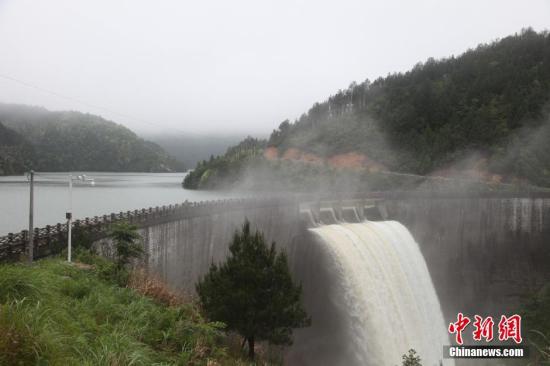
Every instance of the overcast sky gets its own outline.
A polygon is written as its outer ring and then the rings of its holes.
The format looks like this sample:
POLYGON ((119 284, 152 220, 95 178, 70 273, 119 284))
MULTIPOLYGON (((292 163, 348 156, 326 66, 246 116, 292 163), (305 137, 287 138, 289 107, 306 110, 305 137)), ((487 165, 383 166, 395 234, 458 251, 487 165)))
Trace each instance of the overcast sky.
POLYGON ((373 80, 390 72, 405 71, 421 60, 459 54, 471 47, 514 33, 529 25, 538 30, 550 28, 550 0, 415 0, 344 0, 332 1, 310 0, 257 0, 181 1, 50 0, 46 1, 0 0, 0 101, 38 105, 55 110, 68 109, 99 114, 139 131, 154 130, 175 133, 183 131, 204 133, 243 132, 256 134, 269 132, 286 118, 293 120, 317 101, 322 101, 353 81, 373 80), (43 90, 25 86, 5 77, 19 80, 43 90), (51 95, 49 90, 73 99, 51 95))

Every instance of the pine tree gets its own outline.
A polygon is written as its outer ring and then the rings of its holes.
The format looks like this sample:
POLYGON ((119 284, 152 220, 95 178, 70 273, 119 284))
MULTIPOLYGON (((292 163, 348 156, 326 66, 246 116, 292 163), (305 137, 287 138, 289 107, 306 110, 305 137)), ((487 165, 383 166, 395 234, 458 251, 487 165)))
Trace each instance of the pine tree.
POLYGON ((421 358, 419 357, 414 349, 409 349, 408 354, 404 354, 402 357, 403 361, 402 366, 422 366, 420 362, 421 358))
POLYGON ((277 345, 292 345, 292 329, 309 325, 310 321, 301 304, 301 286, 294 284, 290 274, 285 253, 276 251, 274 242, 269 248, 265 242, 263 234, 257 231, 253 235, 250 230, 250 223, 246 220, 241 231, 237 231, 230 246, 230 254, 226 261, 220 265, 212 264, 208 273, 197 283, 196 288, 203 309, 208 317, 212 320, 224 322, 229 330, 233 330, 241 334, 248 345, 250 358, 253 359, 255 342, 264 340, 277 345))
POLYGON ((137 226, 125 222, 121 222, 113 225, 110 231, 109 236, 113 241, 115 247, 116 257, 116 266, 118 270, 123 270, 128 263, 134 258, 139 258, 143 253, 143 249, 138 241, 141 237, 137 231, 137 226))

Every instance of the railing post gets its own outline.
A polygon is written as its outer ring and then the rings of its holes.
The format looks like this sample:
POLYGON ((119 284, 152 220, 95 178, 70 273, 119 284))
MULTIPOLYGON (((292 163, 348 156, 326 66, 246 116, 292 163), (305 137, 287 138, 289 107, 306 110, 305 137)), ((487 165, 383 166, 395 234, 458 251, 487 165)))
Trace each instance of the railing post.
POLYGON ((29 244, 28 230, 22 230, 21 232, 22 236, 23 248, 24 249, 23 253, 25 253, 27 248, 28 248, 29 244))
POLYGON ((33 261, 36 256, 35 249, 37 249, 38 245, 40 233, 39 228, 34 228, 34 234, 33 234, 31 246, 32 250, 32 257, 33 261))
POLYGON ((12 255, 13 251, 14 239, 14 234, 12 233, 8 233, 8 240, 6 257, 9 259, 12 255))
POLYGON ((57 223, 56 226, 57 240, 59 248, 62 248, 64 241, 63 239, 62 226, 60 223, 57 223))
POLYGON ((51 227, 50 225, 46 225, 46 244, 50 252, 52 251, 50 245, 51 247, 51 227))

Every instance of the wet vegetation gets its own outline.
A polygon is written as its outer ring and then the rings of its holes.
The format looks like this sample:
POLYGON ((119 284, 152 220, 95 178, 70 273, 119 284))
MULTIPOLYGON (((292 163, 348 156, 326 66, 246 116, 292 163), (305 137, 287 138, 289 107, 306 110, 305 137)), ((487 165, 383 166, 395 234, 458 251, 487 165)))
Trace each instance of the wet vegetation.
POLYGON ((266 142, 263 140, 255 139, 251 137, 247 138, 234 147, 230 147, 225 154, 217 157, 211 156, 210 159, 198 163, 195 169, 187 174, 182 185, 186 188, 197 189, 206 189, 218 188, 221 186, 233 186, 239 184, 243 177, 246 169, 253 164, 264 161, 262 157, 266 142))
MULTIPOLYGON (((527 28, 520 33, 470 50, 459 56, 438 60, 430 59, 407 72, 392 74, 371 82, 353 83, 346 89, 315 105, 292 124, 286 120, 272 134, 266 146, 276 148, 280 157, 286 151, 293 148, 325 159, 339 154, 358 153, 385 170, 422 175, 444 170, 477 171, 481 175, 505 182, 527 182, 541 186, 550 186, 550 165, 549 154, 550 124, 547 107, 550 96, 550 36, 548 32, 539 33, 527 28)), ((237 156, 231 151, 224 155, 199 164, 193 177, 186 181, 187 188, 208 188, 243 179, 243 166, 266 165, 265 160, 249 150, 237 156)))
POLYGON ((521 309, 522 318, 524 323, 524 326, 527 331, 525 335, 528 343, 532 349, 531 353, 532 365, 550 365, 550 285, 547 284, 538 291, 529 297, 524 303, 521 309))
POLYGON ((14 131, 6 127, 0 122, 0 175, 6 175, 24 172, 28 166, 31 166, 34 156, 34 152, 32 147, 24 138, 14 131))
POLYGON ((405 353, 402 357, 402 366, 422 366, 421 364, 421 360, 420 355, 419 357, 414 349, 410 349, 406 355, 405 353))
POLYGON ((158 145, 140 138, 128 128, 94 115, 75 112, 51 112, 42 108, 18 105, 0 104, 0 175, 20 174, 29 169, 40 171, 96 171, 137 172, 160 172, 181 171, 185 168, 181 163, 172 158, 158 145))
POLYGON ((308 317, 301 302, 302 288, 293 282, 289 269, 286 253, 276 251, 275 242, 268 246, 262 233, 258 232, 251 233, 250 224, 247 220, 240 231, 236 232, 229 248, 230 253, 226 261, 218 265, 213 263, 209 271, 199 282, 196 287, 202 307, 210 319, 221 321, 227 325, 228 329, 238 332, 247 344, 249 358, 253 360, 255 356, 255 344, 263 340, 276 345, 291 345, 293 328, 308 326, 311 321, 308 317))
POLYGON ((93 266, 82 268, 55 259, 40 261, 31 267, 23 265, 0 265, 0 335, 0 365, 66 364, 93 365, 169 365, 206 364, 209 359, 222 360, 227 357, 223 346, 219 346, 223 333, 221 324, 206 322, 191 304, 181 304, 177 306, 166 306, 144 296, 129 288, 121 287, 110 279, 114 266, 99 258, 93 258, 93 266))
MULTIPOLYGON (((171 289, 161 280, 144 269, 129 265, 142 254, 137 248, 138 239, 134 228, 127 224, 119 224, 110 232, 116 247, 113 261, 101 257, 77 244, 75 256, 76 262, 71 264, 57 258, 42 260, 31 265, 21 264, 0 264, 0 365, 102 365, 106 366, 129 365, 250 365, 238 344, 237 338, 227 332, 225 324, 206 320, 193 299, 171 289)), ((280 364, 280 353, 268 356, 263 349, 258 364, 280 364)))

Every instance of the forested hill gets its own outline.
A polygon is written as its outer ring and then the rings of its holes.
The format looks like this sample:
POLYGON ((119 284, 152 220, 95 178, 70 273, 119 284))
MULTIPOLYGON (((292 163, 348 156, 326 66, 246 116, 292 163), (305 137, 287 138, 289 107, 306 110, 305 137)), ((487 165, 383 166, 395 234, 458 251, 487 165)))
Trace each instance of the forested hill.
POLYGON ((172 158, 158 145, 140 138, 128 128, 94 115, 77 112, 65 112, 49 111, 43 108, 0 103, 0 166, 0 174, 19 174, 28 169, 43 171, 64 171, 159 172, 182 171, 183 167, 181 163, 172 158))
POLYGON ((450 172, 475 172, 478 176, 499 181, 524 181, 550 187, 550 122, 548 105, 550 100, 550 37, 548 32, 537 33, 529 28, 515 35, 470 50, 459 56, 438 60, 430 59, 417 65, 408 72, 392 74, 375 80, 352 84, 321 103, 316 103, 309 111, 293 122, 285 121, 271 134, 265 156, 270 160, 312 162, 322 162, 336 166, 356 166, 378 170, 425 174, 451 174, 450 172))
POLYGON ((14 174, 24 172, 27 166, 30 166, 34 157, 34 151, 28 142, 16 132, 6 127, 0 123, 0 175, 14 174))

